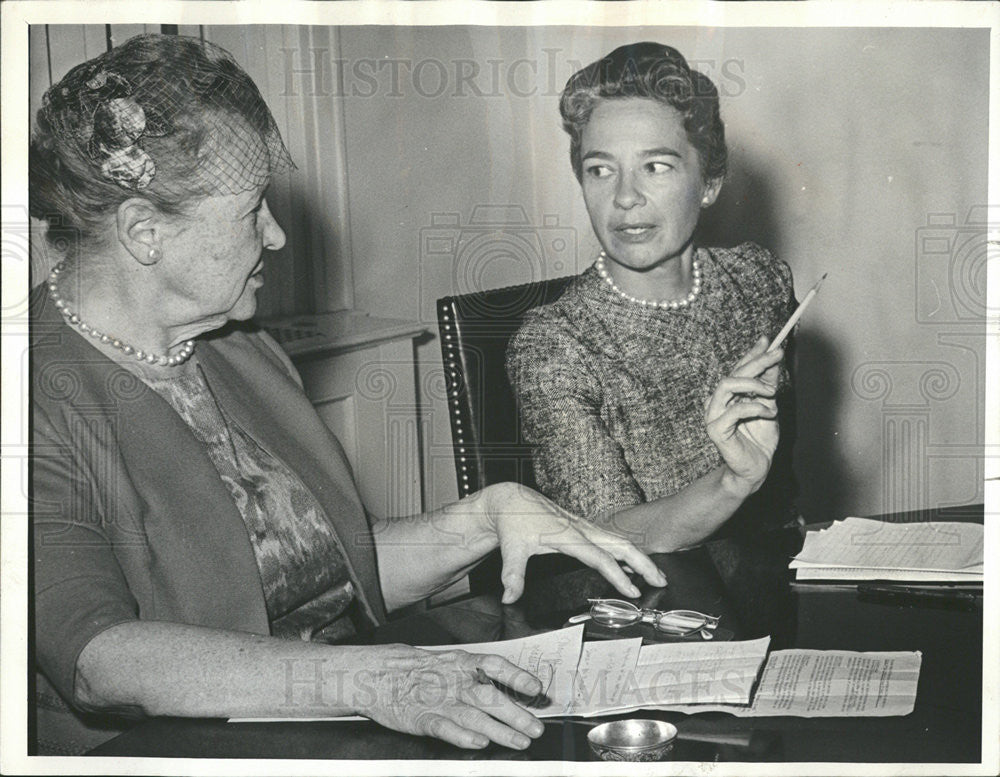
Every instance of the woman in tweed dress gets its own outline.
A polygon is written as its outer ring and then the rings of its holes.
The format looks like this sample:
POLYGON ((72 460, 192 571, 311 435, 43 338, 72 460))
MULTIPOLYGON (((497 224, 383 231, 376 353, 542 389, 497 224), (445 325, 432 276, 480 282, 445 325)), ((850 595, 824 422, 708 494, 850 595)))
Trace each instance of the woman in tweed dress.
POLYGON ((778 444, 778 409, 790 393, 781 349, 766 353, 767 344, 795 308, 789 266, 750 242, 731 249, 706 249, 692 242, 700 211, 714 202, 722 186, 727 156, 717 90, 708 78, 690 69, 677 50, 650 42, 620 47, 572 76, 559 103, 564 125, 571 138, 571 158, 595 233, 603 248, 595 264, 572 281, 560 300, 531 312, 508 349, 507 370, 520 404, 524 436, 534 447, 534 469, 540 490, 565 508, 618 531, 649 551, 669 551, 701 542, 738 513, 732 524, 784 523, 790 516, 792 479, 784 464, 768 477, 778 444))

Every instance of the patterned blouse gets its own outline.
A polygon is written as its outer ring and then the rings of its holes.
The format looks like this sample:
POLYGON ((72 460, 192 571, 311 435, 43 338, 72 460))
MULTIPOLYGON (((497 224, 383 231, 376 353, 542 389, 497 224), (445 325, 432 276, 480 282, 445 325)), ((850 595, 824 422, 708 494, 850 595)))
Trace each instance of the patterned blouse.
MULTIPOLYGON (((605 283, 592 266, 579 275, 556 302, 530 311, 507 351, 507 373, 519 403, 524 440, 533 446, 535 478, 541 491, 565 508, 587 518, 677 492, 723 463, 707 434, 703 418, 705 400, 762 333, 773 338, 795 308, 790 268, 764 249, 749 243, 730 249, 698 249, 703 281, 700 294, 689 307, 673 310, 650 309, 625 300, 605 283)), ((776 473, 781 458, 776 454, 769 481, 780 478, 778 503, 769 505, 767 520, 784 524, 791 507, 791 472, 776 473)), ((789 381, 784 371, 779 406, 787 405, 789 381)), ((783 442, 790 431, 782 420, 783 442)))
POLYGON ((333 527, 308 489, 286 465, 263 449, 220 409, 200 368, 184 374, 162 378, 140 377, 175 409, 202 443, 232 496, 245 523, 260 573, 272 635, 288 638, 333 642, 354 634, 354 627, 348 613, 355 596, 341 545, 333 527))

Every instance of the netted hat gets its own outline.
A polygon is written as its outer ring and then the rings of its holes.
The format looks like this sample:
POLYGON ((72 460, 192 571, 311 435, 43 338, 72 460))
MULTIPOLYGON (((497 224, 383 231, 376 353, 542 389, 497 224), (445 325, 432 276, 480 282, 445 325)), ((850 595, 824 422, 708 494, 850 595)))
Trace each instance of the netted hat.
POLYGON ((155 193, 170 198, 195 194, 236 194, 265 185, 276 174, 294 166, 273 118, 256 85, 224 49, 208 42, 182 36, 141 35, 79 66, 46 92, 38 117, 39 129, 58 141, 65 161, 67 143, 102 179, 130 191, 155 193))

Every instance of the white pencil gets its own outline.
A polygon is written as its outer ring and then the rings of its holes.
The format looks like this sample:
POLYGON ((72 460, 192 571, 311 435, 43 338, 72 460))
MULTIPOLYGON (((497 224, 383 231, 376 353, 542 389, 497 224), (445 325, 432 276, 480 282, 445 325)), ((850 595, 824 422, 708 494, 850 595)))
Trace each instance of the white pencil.
POLYGON ((812 300, 816 295, 821 285, 829 273, 825 273, 809 291, 781 330, 768 347, 767 351, 772 351, 781 346, 812 300))

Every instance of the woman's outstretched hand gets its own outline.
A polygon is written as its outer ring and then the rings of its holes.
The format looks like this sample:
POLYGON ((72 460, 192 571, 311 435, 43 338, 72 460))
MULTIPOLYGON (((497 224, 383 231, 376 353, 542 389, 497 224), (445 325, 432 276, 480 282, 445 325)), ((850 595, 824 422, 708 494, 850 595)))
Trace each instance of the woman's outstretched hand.
POLYGON ((401 645, 371 648, 375 668, 366 674, 364 685, 358 683, 355 706, 358 712, 387 727, 406 733, 436 737, 459 747, 477 749, 486 747, 490 741, 519 750, 526 748, 543 730, 541 722, 495 685, 494 681, 528 698, 538 696, 543 690, 540 680, 499 656, 471 654, 461 650, 428 651, 401 645))
POLYGON ((777 407, 774 397, 777 389, 779 365, 783 356, 782 349, 767 352, 768 340, 762 336, 747 353, 738 361, 730 375, 722 380, 706 403, 705 420, 708 435, 720 452, 737 489, 746 496, 757 490, 766 478, 779 440, 779 427, 777 419, 777 407))
POLYGON ((503 602, 508 604, 517 600, 523 592, 526 563, 531 556, 556 552, 571 556, 596 569, 625 596, 637 598, 640 594, 618 563, 623 562, 652 585, 663 586, 667 581, 657 566, 631 542, 616 534, 598 527, 569 513, 536 491, 514 483, 502 483, 490 487, 484 492, 487 497, 486 514, 496 533, 503 560, 501 579, 504 586, 503 602))

